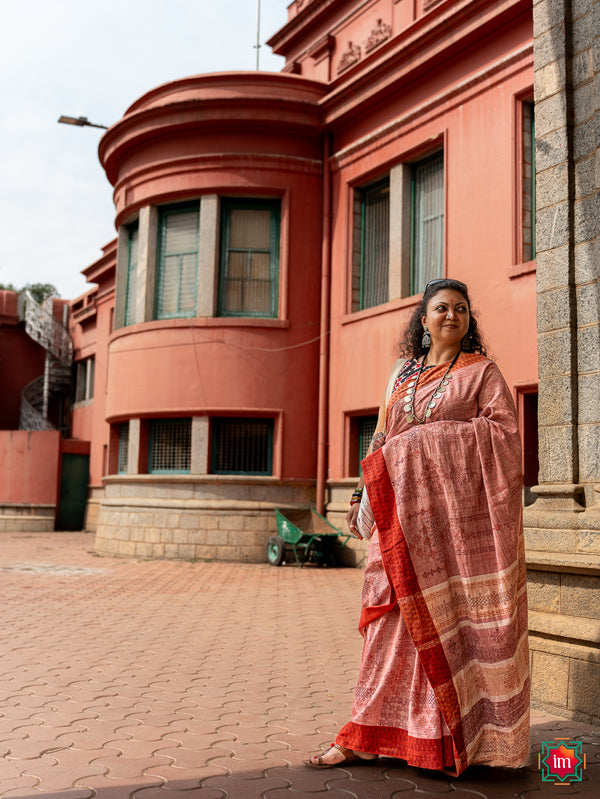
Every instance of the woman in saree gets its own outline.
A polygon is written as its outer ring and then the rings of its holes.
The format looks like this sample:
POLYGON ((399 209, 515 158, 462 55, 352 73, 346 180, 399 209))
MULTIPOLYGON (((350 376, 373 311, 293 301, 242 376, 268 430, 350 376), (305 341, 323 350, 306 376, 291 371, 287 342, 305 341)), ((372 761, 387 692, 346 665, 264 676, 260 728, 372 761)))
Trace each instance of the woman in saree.
POLYGON ((457 776, 472 764, 515 767, 525 764, 529 751, 529 677, 526 588, 522 519, 521 446, 512 396, 495 363, 486 357, 465 284, 451 279, 431 280, 405 334, 402 358, 394 366, 368 455, 362 462, 363 477, 353 495, 347 519, 352 534, 369 540, 359 627, 364 644, 351 721, 343 727, 329 749, 304 761, 307 765, 324 768, 382 756, 402 759, 414 766, 441 770, 457 776))

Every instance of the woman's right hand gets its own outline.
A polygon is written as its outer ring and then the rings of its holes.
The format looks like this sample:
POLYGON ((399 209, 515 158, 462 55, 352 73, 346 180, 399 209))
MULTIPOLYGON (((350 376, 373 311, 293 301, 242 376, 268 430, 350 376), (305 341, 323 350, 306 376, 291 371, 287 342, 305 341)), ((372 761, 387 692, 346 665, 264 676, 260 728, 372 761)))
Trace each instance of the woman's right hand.
POLYGON ((346 520, 350 534, 353 536, 362 540, 362 537, 358 531, 357 524, 357 520, 359 511, 360 503, 356 502, 351 507, 346 516, 346 520))

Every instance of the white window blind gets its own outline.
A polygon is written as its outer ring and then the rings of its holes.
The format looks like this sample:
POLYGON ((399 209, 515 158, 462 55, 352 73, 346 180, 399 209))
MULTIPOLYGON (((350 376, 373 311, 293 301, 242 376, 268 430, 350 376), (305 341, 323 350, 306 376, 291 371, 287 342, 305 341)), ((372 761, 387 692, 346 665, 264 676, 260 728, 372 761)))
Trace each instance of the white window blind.
POLYGON ((430 159, 413 166, 413 254, 411 276, 411 295, 422 292, 429 281, 443 276, 444 268, 444 165, 443 152, 430 159))
POLYGON ((194 317, 196 312, 198 252, 199 240, 199 204, 179 209, 164 209, 160 215, 156 314, 157 318, 194 317))
POLYGON ((389 178, 377 185, 362 190, 361 212, 362 216, 361 229, 361 267, 360 290, 360 308, 369 308, 388 302, 389 286, 389 243, 390 221, 390 193, 389 178))
POLYGON ((223 224, 222 228, 219 315, 268 317, 277 315, 277 294, 279 235, 279 203, 271 201, 242 201, 224 200, 222 207, 223 224))

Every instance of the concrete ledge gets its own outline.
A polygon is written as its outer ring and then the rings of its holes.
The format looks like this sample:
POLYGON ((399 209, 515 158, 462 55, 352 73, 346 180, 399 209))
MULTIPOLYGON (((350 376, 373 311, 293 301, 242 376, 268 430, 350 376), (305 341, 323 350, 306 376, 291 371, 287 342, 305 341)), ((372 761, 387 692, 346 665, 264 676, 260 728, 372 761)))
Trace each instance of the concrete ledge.
POLYGON ((597 647, 600 653, 600 620, 560 614, 535 611, 529 611, 529 627, 530 633, 536 633, 568 641, 591 644, 597 647))
POLYGON ((592 574, 596 574, 600 577, 600 554, 588 553, 590 554, 557 552, 535 551, 528 550, 526 553, 526 560, 527 568, 533 570, 569 573, 592 574))

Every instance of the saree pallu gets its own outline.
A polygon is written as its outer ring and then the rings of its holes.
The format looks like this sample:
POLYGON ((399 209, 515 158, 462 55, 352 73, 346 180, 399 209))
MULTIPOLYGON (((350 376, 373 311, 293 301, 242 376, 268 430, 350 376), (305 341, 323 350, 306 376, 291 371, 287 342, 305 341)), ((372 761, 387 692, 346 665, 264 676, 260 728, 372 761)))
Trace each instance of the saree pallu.
MULTIPOLYGON (((370 539, 359 628, 365 639, 351 722, 340 731, 336 742, 350 749, 404 759, 411 765, 443 770, 458 776, 470 763, 514 767, 523 765, 529 754, 529 677, 526 584, 522 520, 521 448, 513 400, 495 363, 477 354, 461 354, 452 370, 448 387, 424 425, 407 423, 406 382, 395 389, 388 404, 385 434, 362 464, 365 480, 361 533, 370 539)), ((446 364, 424 371, 419 380, 413 408, 421 418, 446 368, 446 364)))

